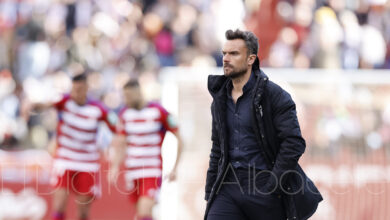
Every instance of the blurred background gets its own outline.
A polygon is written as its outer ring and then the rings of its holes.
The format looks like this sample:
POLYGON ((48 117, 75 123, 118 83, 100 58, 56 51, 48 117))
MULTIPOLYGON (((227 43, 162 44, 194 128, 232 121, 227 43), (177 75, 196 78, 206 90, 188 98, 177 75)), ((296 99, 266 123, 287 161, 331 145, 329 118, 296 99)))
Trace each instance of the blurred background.
MULTIPOLYGON (((138 77, 147 100, 158 100, 178 118, 185 144, 177 182, 163 184, 160 203, 155 210, 157 219, 201 219, 205 208, 204 187, 210 149, 211 122, 210 109, 211 98, 206 89, 208 74, 221 74, 222 59, 221 48, 226 30, 239 28, 253 31, 259 37, 261 67, 270 78, 291 93, 297 104, 299 119, 308 148, 300 161, 309 175, 319 187, 324 199, 313 219, 389 219, 390 189, 390 55, 390 1, 384 0, 135 0, 0 0, 0 176, 1 180, 0 203, 0 219, 47 219, 50 212, 50 156, 46 150, 52 142, 56 124, 56 112, 51 110, 29 116, 26 106, 30 103, 55 101, 70 89, 70 76, 87 70, 91 97, 101 100, 113 111, 117 111, 122 104, 121 86, 130 78, 138 77)), ((103 158, 103 197, 94 204, 91 211, 92 219, 129 219, 134 210, 130 207, 121 181, 112 187, 104 180, 107 163, 103 158)), ((175 155, 175 139, 169 134, 164 144, 164 166, 168 172, 175 155)), ((110 143, 111 133, 102 126, 97 144, 105 151, 110 143)), ((76 208, 69 202, 69 219, 75 218, 76 208)))

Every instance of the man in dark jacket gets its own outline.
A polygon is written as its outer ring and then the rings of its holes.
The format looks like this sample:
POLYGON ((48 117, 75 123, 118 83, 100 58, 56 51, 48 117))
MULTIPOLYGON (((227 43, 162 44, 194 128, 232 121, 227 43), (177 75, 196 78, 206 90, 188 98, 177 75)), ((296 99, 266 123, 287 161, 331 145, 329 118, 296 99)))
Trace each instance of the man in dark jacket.
POLYGON ((240 220, 251 219, 255 220, 264 219, 268 220, 289 219, 307 219, 313 214, 322 198, 320 193, 298 164, 298 160, 305 150, 305 142, 301 135, 300 129, 296 114, 295 104, 288 93, 274 83, 260 70, 257 56, 258 48, 258 40, 252 32, 236 30, 227 30, 226 35, 227 40, 223 47, 223 65, 224 75, 210 75, 208 82, 208 88, 213 98, 211 107, 212 115, 212 146, 206 184, 206 196, 207 204, 205 219, 212 220, 240 220))

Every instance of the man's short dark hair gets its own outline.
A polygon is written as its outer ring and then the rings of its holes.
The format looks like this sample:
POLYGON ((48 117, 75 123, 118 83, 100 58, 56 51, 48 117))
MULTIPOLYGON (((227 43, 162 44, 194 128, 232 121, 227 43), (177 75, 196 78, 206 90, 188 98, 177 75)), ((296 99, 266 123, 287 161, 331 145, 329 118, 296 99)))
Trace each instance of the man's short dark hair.
POLYGON ((249 54, 253 54, 257 55, 258 51, 258 39, 255 35, 255 34, 249 31, 242 31, 238 29, 234 30, 236 31, 231 30, 227 30, 225 33, 225 36, 227 40, 231 40, 240 39, 244 40, 247 48, 248 50, 248 56, 249 54))
POLYGON ((124 89, 129 88, 135 88, 140 86, 139 83, 140 82, 136 79, 130 79, 123 87, 124 89))
POLYGON ((72 77, 72 82, 79 82, 86 81, 87 79, 87 74, 83 73, 82 74, 78 74, 72 77))

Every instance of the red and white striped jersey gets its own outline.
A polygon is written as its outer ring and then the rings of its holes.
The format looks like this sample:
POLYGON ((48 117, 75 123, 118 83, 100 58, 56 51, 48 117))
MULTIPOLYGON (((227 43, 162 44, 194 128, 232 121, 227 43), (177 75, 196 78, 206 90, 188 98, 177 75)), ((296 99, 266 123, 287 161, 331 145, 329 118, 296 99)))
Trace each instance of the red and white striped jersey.
POLYGON ((109 114, 106 108, 97 101, 88 100, 85 105, 80 106, 71 99, 69 95, 65 95, 62 100, 54 104, 58 114, 57 137, 57 147, 54 162, 54 169, 65 170, 70 170, 86 172, 97 172, 100 168, 100 154, 96 145, 96 139, 99 122, 105 122, 113 133, 115 129, 113 120, 109 120, 109 114))
POLYGON ((127 155, 125 161, 125 166, 127 170, 125 176, 126 180, 130 180, 151 177, 161 177, 162 173, 162 166, 161 147, 167 130, 175 133, 178 129, 177 124, 172 115, 170 115, 159 103, 149 103, 147 106, 140 110, 125 107, 120 111, 117 132, 126 136, 127 148, 127 155))

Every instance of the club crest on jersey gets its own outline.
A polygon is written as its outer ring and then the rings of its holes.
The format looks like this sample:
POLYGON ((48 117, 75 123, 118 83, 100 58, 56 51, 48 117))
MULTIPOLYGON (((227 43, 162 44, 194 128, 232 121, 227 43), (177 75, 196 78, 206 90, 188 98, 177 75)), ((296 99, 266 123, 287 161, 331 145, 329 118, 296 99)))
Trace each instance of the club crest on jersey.
POLYGON ((169 115, 167 119, 168 125, 170 128, 174 128, 177 127, 177 120, 171 115, 169 115))
POLYGON ((117 123, 118 119, 117 115, 113 112, 111 110, 108 114, 108 121, 111 125, 115 125, 117 123))

